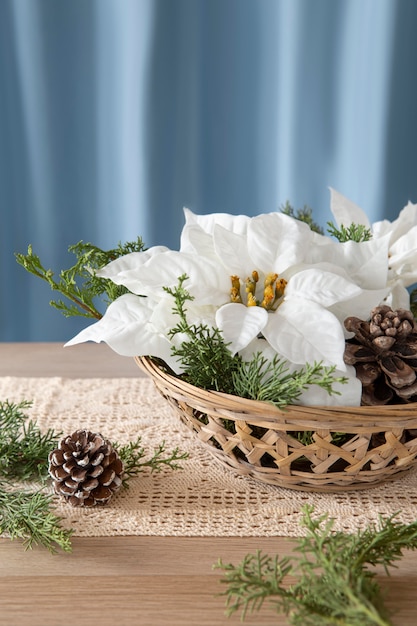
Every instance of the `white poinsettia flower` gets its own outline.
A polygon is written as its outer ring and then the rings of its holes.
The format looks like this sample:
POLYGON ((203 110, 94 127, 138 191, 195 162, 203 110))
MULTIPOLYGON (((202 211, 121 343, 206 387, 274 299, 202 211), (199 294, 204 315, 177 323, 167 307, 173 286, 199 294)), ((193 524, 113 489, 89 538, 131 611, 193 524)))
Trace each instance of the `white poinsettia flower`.
POLYGON ((342 371, 346 370, 343 358, 345 339, 344 319, 352 314, 348 302, 360 302, 363 297, 371 308, 379 304, 388 291, 387 289, 365 290, 352 280, 340 266, 329 263, 306 265, 305 260, 310 254, 309 250, 313 237, 309 227, 284 215, 272 214, 253 218, 248 226, 246 236, 232 233, 218 225, 213 228, 214 247, 222 263, 235 282, 236 295, 235 300, 219 308, 216 314, 216 322, 233 353, 239 352, 247 346, 261 333, 272 348, 290 362, 296 364, 319 361, 326 365, 335 365, 342 371), (246 296, 247 289, 254 291, 246 296), (289 219, 291 227, 286 227, 289 219))
MULTIPOLYGON (((343 325, 336 315, 326 308, 333 304, 349 297, 349 293, 361 291, 358 287, 350 285, 346 292, 332 293, 330 289, 323 294, 322 305, 314 300, 320 300, 318 292, 310 298, 310 284, 311 273, 307 269, 305 278, 296 275, 298 284, 291 288, 291 278, 288 282, 289 295, 284 297, 276 310, 267 310, 261 306, 247 306, 242 303, 230 303, 218 308, 216 315, 216 324, 222 331, 225 341, 230 344, 230 349, 234 354, 243 350, 260 334, 265 338, 274 351, 293 363, 299 364, 321 360, 326 365, 335 365, 343 371, 346 367, 343 361, 345 338, 343 325), (306 292, 303 287, 309 287, 306 292)), ((345 283, 337 275, 340 285, 345 283)), ((379 298, 374 300, 373 305, 379 302, 379 298)))
MULTIPOLYGON (((352 368, 344 364, 345 339, 351 335, 345 330, 344 321, 349 316, 367 318, 371 309, 385 301, 395 308, 404 307, 408 294, 404 285, 416 276, 417 258, 416 210, 409 208, 398 223, 389 228, 386 222, 369 242, 339 242, 311 231, 307 224, 279 212, 264 214, 251 218, 242 215, 214 214, 199 216, 186 209, 180 249, 176 251, 160 246, 120 257, 100 270, 97 274, 127 288, 130 293, 120 297, 109 306, 103 318, 80 333, 66 345, 87 341, 104 341, 117 352, 129 356, 151 355, 162 359, 178 374, 181 368, 171 350, 190 338, 180 334, 172 336, 170 332, 180 320, 174 310, 174 297, 166 290, 178 288, 180 277, 186 277, 181 285, 193 298, 186 303, 188 325, 203 324, 220 330, 231 352, 246 360, 259 349, 270 361, 276 355, 285 360, 291 371, 315 362, 333 366, 348 379, 348 385, 337 385, 341 395, 330 396, 318 387, 306 390, 299 402, 307 404, 360 404, 361 386, 352 368)), ((354 204, 332 191, 333 209, 344 224, 361 223, 368 227, 366 215, 354 204)))
POLYGON ((388 278, 389 284, 393 284, 399 279, 406 288, 417 282, 417 204, 408 203, 399 214, 398 218, 391 222, 387 220, 378 221, 372 224, 362 209, 335 190, 331 189, 331 210, 338 226, 344 225, 348 226, 353 223, 363 225, 371 230, 373 240, 378 241, 382 239, 388 240, 388 278))

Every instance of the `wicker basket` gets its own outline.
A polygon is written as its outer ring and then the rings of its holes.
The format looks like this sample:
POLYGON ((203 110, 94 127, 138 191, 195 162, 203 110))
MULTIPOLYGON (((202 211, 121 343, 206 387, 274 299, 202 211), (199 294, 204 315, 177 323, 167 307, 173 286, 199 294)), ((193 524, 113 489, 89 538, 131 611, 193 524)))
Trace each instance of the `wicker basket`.
POLYGON ((265 483, 298 490, 322 492, 332 492, 368 488, 393 478, 417 465, 417 403, 372 407, 332 407, 290 406, 281 411, 269 403, 250 400, 222 393, 200 389, 164 372, 152 359, 137 356, 136 363, 151 376, 158 390, 176 410, 183 421, 215 457, 228 467, 265 483), (338 446, 333 441, 332 433, 346 433, 338 446), (294 432, 307 434, 309 440, 303 444, 294 432))

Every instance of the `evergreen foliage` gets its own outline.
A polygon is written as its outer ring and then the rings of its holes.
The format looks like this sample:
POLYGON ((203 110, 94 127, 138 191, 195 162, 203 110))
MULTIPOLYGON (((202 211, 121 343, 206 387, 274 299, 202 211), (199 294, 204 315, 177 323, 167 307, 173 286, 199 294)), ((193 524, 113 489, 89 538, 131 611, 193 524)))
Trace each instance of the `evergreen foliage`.
POLYGON ((276 355, 272 361, 268 361, 261 353, 256 353, 250 362, 240 361, 236 369, 233 373, 234 393, 239 396, 269 402, 280 408, 284 407, 298 400, 302 392, 311 385, 315 384, 325 389, 329 394, 341 394, 334 390, 332 385, 336 382, 343 383, 347 382, 347 377, 334 377, 335 366, 326 367, 320 363, 309 364, 297 371, 290 373, 287 364, 276 355))
POLYGON ((312 214, 312 209, 306 205, 301 209, 295 210, 288 200, 281 208, 281 212, 287 215, 305 223, 309 226, 312 231, 322 235, 324 234, 323 228, 314 221, 312 214))
POLYGON ((69 247, 69 251, 75 255, 76 261, 74 265, 65 270, 61 270, 57 280, 53 271, 44 267, 39 257, 34 253, 31 245, 29 245, 27 254, 16 253, 16 261, 30 273, 47 282, 53 291, 57 291, 66 298, 67 302, 60 300, 53 300, 49 303, 67 317, 78 316, 96 319, 101 319, 100 303, 107 307, 114 300, 128 291, 125 287, 117 285, 110 281, 97 276, 96 271, 121 256, 134 252, 139 252, 145 249, 142 239, 138 237, 136 241, 119 244, 116 248, 105 251, 91 244, 81 241, 69 247))
POLYGON ((10 491, 3 488, 0 483, 0 534, 6 533, 12 540, 19 539, 23 540, 23 544, 26 549, 32 548, 36 545, 42 546, 54 553, 58 547, 67 552, 71 551, 71 539, 72 531, 65 529, 61 526, 62 519, 53 513, 53 497, 39 491, 34 492, 21 490, 10 491))
POLYGON ((313 384, 321 386, 330 394, 339 392, 333 390, 334 382, 347 383, 347 377, 333 377, 336 367, 326 367, 319 363, 309 364, 294 373, 288 373, 287 363, 277 355, 270 362, 260 353, 255 353, 250 361, 243 361, 239 354, 232 355, 218 328, 211 328, 203 324, 189 324, 187 320, 186 302, 194 300, 184 286, 187 276, 182 274, 175 288, 164 288, 174 299, 173 312, 179 316, 179 322, 170 332, 171 337, 180 334, 188 339, 182 339, 181 344, 172 348, 172 352, 180 361, 184 369, 182 376, 186 381, 199 388, 224 392, 244 398, 269 402, 280 408, 295 402, 306 388, 313 384))
MULTIPOLYGON (((54 497, 44 492, 48 470, 48 454, 57 447, 61 434, 50 429, 42 434, 34 421, 30 421, 23 411, 31 406, 32 402, 24 401, 17 404, 7 401, 0 402, 0 534, 4 533, 12 539, 22 539, 25 548, 31 548, 35 545, 42 545, 54 553, 57 546, 66 551, 71 551, 70 539, 72 532, 61 527, 61 518, 55 515, 53 511, 54 497), (30 481, 35 483, 34 491, 21 489, 18 484, 30 481)), ((176 447, 172 452, 165 454, 166 450, 164 441, 160 444, 149 458, 145 460, 146 452, 141 443, 141 436, 134 441, 124 445, 115 442, 113 446, 117 451, 124 465, 123 486, 127 487, 130 479, 137 476, 147 467, 154 471, 159 471, 164 467, 175 469, 180 468, 180 462, 188 457, 188 453, 181 453, 176 447)))
POLYGON ((234 393, 233 374, 240 362, 240 357, 232 355, 218 328, 211 328, 204 324, 195 324, 189 325, 186 315, 186 302, 194 299, 184 287, 183 283, 188 277, 184 274, 178 278, 178 284, 174 289, 164 288, 166 292, 174 298, 173 312, 179 316, 179 322, 169 333, 170 338, 180 334, 187 338, 182 340, 180 346, 173 346, 172 352, 180 361, 184 368, 183 378, 197 387, 230 393, 234 393))
POLYGON ((225 592, 228 616, 240 610, 243 620, 249 612, 259 611, 266 600, 270 601, 278 612, 286 615, 293 626, 393 626, 384 604, 382 593, 376 579, 376 571, 368 568, 381 564, 386 572, 401 558, 405 549, 417 549, 417 522, 407 525, 397 522, 394 515, 387 519, 380 518, 378 525, 371 525, 365 530, 352 534, 334 530, 334 520, 326 514, 317 519, 313 518, 314 507, 308 505, 303 508, 302 526, 307 535, 294 540, 294 557, 269 556, 260 552, 246 555, 239 565, 225 564, 220 560, 216 566, 224 572, 223 582, 227 587, 225 592))
POLYGON ((336 238, 339 242, 344 243, 348 241, 360 242, 364 242, 368 241, 372 238, 372 234, 370 229, 365 226, 361 224, 356 224, 352 223, 349 227, 345 227, 342 223, 339 230, 332 222, 327 222, 328 228, 328 233, 336 238))
POLYGON ((16 404, 7 401, 0 403, 0 475, 24 481, 45 478, 48 473, 48 453, 56 446, 60 433, 56 433, 50 428, 45 434, 41 432, 34 421, 29 421, 27 416, 23 411, 31 406, 30 402, 24 401, 16 404))
POLYGON ((167 456, 163 456, 166 451, 166 445, 164 441, 153 451, 153 455, 145 461, 146 451, 142 444, 142 439, 139 435, 136 440, 123 445, 116 442, 113 445, 123 463, 124 469, 123 486, 128 488, 130 479, 139 475, 145 467, 149 467, 152 472, 159 472, 165 467, 172 469, 179 469, 181 464, 178 462, 188 458, 188 453, 181 453, 177 447, 172 450, 167 456))

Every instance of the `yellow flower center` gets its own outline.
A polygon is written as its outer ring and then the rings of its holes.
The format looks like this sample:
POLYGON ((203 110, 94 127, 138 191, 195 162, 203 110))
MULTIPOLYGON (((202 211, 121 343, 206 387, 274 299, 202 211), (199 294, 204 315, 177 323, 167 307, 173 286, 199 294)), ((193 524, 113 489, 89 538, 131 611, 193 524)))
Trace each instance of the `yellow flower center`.
MULTIPOLYGON (((263 289, 261 293, 262 298, 256 299, 256 292, 257 284, 259 281, 259 275, 255 269, 250 276, 245 279, 246 306, 260 306, 268 310, 275 310, 279 305, 284 294, 287 283, 285 279, 281 278, 275 273, 270 273, 265 276, 263 289)), ((231 302, 238 303, 245 303, 242 297, 241 282, 239 276, 233 275, 231 281, 232 286, 230 292, 231 302)))

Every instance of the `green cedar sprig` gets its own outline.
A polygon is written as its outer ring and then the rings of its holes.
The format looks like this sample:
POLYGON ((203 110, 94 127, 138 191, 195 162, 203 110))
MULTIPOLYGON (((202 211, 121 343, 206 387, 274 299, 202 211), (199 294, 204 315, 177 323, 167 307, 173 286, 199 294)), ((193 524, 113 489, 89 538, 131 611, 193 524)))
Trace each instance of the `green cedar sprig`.
MULTIPOLYGON (((333 222, 329 221, 327 224, 327 231, 330 235, 335 237, 339 242, 343 243, 348 241, 361 242, 369 241, 372 237, 372 231, 364 225, 352 223, 347 227, 342 224, 339 230, 333 222)), ((313 220, 312 209, 306 205, 301 209, 295 210, 288 200, 281 208, 281 212, 308 225, 312 231, 324 235, 324 229, 313 220)))
POLYGON ((316 232, 322 235, 324 234, 323 228, 314 221, 312 215, 312 209, 306 205, 301 209, 295 210, 288 200, 281 208, 281 212, 289 216, 294 218, 307 224, 313 232, 316 232))
POLYGON ((0 488, 0 534, 6 533, 11 540, 22 539, 25 549, 30 549, 37 545, 47 548, 51 553, 55 553, 58 547, 67 552, 72 551, 71 540, 72 530, 65 529, 61 525, 62 518, 53 513, 53 497, 40 491, 33 492, 20 490, 10 491, 0 488))
POLYGON ((336 366, 323 366, 321 362, 308 363, 300 370, 290 373, 285 361, 276 356, 270 362, 260 353, 256 353, 249 362, 241 361, 233 373, 233 378, 235 394, 242 397, 269 402, 280 408, 283 408, 294 401, 298 400, 303 391, 311 385, 317 385, 326 390, 329 395, 340 395, 339 391, 333 389, 333 384, 337 382, 344 384, 348 381, 347 377, 337 377, 333 376, 336 366))
POLYGON ((39 257, 34 253, 31 245, 29 245, 27 254, 16 253, 16 259, 19 264, 30 273, 47 282, 53 291, 59 292, 69 303, 62 300, 53 300, 49 303, 67 317, 76 316, 99 319, 103 316, 98 305, 103 302, 106 307, 118 297, 128 291, 125 287, 117 285, 110 281, 97 276, 96 271, 119 257, 132 252, 139 252, 145 249, 142 239, 138 237, 136 241, 119 244, 116 248, 105 251, 92 244, 81 241, 69 247, 68 251, 75 255, 76 259, 75 264, 65 270, 61 270, 57 279, 52 270, 44 267, 39 257))
POLYGON ((339 242, 343 243, 349 241, 359 242, 357 243, 369 241, 372 237, 371 230, 364 225, 360 224, 356 224, 352 223, 350 226, 346 227, 342 224, 339 229, 331 222, 327 222, 328 229, 328 233, 336 238, 339 242))
POLYGON ((164 441, 154 450, 152 455, 148 460, 143 460, 146 454, 145 448, 141 444, 142 439, 139 435, 136 440, 124 445, 117 443, 113 443, 113 447, 118 453, 123 463, 124 468, 123 483, 123 487, 129 487, 129 483, 130 479, 137 476, 143 471, 145 467, 149 467, 152 473, 161 471, 163 467, 168 467, 171 469, 179 469, 181 466, 179 462, 188 458, 188 453, 182 453, 177 446, 167 456, 163 456, 166 452, 166 445, 164 441))
POLYGON ((259 611, 266 600, 270 601, 278 612, 286 615, 293 626, 324 626, 328 625, 351 626, 392 626, 375 573, 368 566, 382 565, 387 573, 401 557, 405 549, 417 549, 417 522, 407 525, 397 522, 394 515, 386 519, 380 518, 378 524, 352 534, 334 530, 334 521, 326 513, 317 519, 313 518, 314 507, 307 505, 302 509, 303 515, 301 524, 306 531, 306 536, 294 539, 295 555, 290 557, 269 556, 260 552, 246 555, 240 565, 224 564, 220 559, 215 567, 223 570, 225 575, 221 582, 227 585, 225 593, 228 616, 240 610, 243 618, 250 612, 259 611))
POLYGON ((48 463, 47 458, 49 453, 57 444, 60 434, 49 429, 43 434, 33 420, 28 421, 27 415, 23 411, 31 406, 32 402, 24 401, 17 404, 6 401, 0 403, 0 475, 5 477, 24 481, 33 480, 38 480, 47 476, 48 463))
POLYGON ((178 278, 178 285, 172 289, 167 287, 163 288, 174 300, 173 313, 179 316, 179 323, 169 331, 169 335, 172 339, 176 335, 181 334, 189 339, 182 339, 180 346, 173 346, 172 352, 180 361, 184 368, 183 378, 197 387, 230 393, 234 393, 233 378, 233 373, 240 361, 240 356, 233 356, 224 341, 220 330, 216 328, 211 328, 204 324, 189 324, 186 315, 186 302, 194 299, 183 285, 188 276, 184 274, 178 278))

